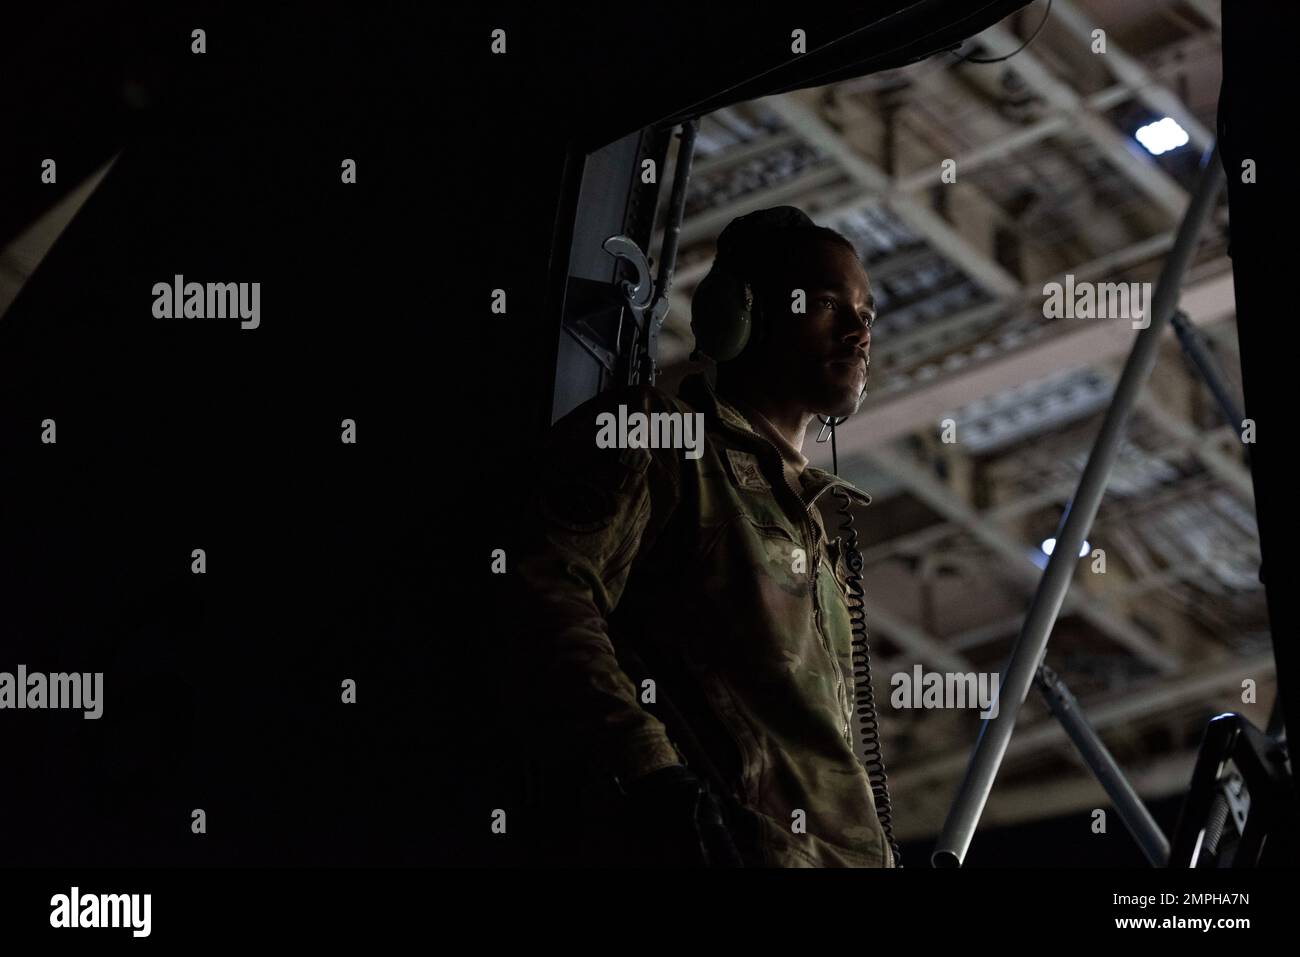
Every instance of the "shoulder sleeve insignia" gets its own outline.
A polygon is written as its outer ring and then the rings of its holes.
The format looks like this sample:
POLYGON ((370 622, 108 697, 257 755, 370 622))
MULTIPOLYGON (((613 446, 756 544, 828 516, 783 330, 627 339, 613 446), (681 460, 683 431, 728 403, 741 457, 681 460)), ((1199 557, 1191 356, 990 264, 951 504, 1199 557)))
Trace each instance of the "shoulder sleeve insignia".
POLYGON ((771 486, 762 473, 756 456, 750 453, 734 449, 727 449, 727 455, 735 480, 740 487, 748 490, 761 491, 771 491, 771 486))

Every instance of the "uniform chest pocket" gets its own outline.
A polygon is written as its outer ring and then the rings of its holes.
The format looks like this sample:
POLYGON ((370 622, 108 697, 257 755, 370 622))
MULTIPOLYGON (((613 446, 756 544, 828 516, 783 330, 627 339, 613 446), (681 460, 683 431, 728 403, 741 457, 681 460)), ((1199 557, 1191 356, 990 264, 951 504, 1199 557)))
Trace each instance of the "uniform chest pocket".
POLYGON ((731 539, 729 546, 743 555, 757 578, 788 587, 795 591, 806 589, 810 574, 810 558, 807 554, 805 545, 789 527, 744 514, 731 523, 727 537, 731 539))
MULTIPOLYGON (((702 515, 700 556, 707 564, 731 560, 741 553, 756 558, 761 555, 771 560, 789 564, 794 549, 806 549, 800 535, 782 519, 776 510, 746 509, 734 505, 729 509, 716 515, 712 521, 704 523, 702 515), (724 554, 715 555, 716 551, 724 554)), ((807 575, 807 564, 803 572, 807 575)))
POLYGON ((791 632, 802 633, 809 629, 813 610, 812 584, 818 556, 808 554, 806 545, 785 525, 756 521, 751 515, 739 514, 711 531, 706 549, 702 550, 700 575, 703 593, 725 621, 727 631, 746 636, 746 645, 755 650, 778 635, 791 632))

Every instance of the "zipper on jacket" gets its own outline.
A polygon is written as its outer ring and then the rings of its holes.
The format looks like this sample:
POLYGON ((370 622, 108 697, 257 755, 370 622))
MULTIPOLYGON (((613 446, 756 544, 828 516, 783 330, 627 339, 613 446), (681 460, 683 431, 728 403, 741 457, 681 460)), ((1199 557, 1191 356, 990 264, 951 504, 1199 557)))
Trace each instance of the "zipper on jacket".
MULTIPOLYGON (((820 495, 836 485, 853 488, 842 481, 833 480, 817 492, 808 503, 804 503, 801 495, 793 486, 785 473, 784 460, 776 443, 752 428, 742 429, 725 420, 719 412, 716 417, 717 427, 743 437, 747 440, 757 438, 773 450, 780 465, 783 483, 803 510, 804 528, 809 534, 809 540, 814 540, 816 534, 810 517, 811 511, 820 495)), ((838 660, 820 623, 820 611, 816 594, 816 572, 821 560, 818 552, 817 561, 812 563, 812 570, 810 574, 810 595, 814 610, 814 626, 836 674, 837 690, 837 702, 843 712, 846 704, 845 679, 838 660)), ((852 704, 848 702, 848 711, 842 729, 846 741, 852 749, 853 741, 850 729, 851 724, 852 704)), ((721 407, 721 402, 706 381, 704 388, 716 408, 721 407)))
MULTIPOLYGON (((836 680, 837 705, 844 716, 846 686, 841 666, 821 622, 821 612, 817 594, 817 574, 821 561, 815 526, 810 516, 818 496, 834 483, 830 483, 805 504, 799 492, 795 490, 784 468, 784 460, 774 442, 755 431, 756 436, 761 439, 775 452, 780 463, 783 483, 803 508, 803 530, 808 534, 805 543, 808 547, 810 571, 809 578, 809 591, 814 613, 814 627, 833 667, 836 680)), ((852 747, 852 741, 849 718, 845 714, 841 729, 846 740, 852 747)))
MULTIPOLYGON (((855 747, 851 731, 851 725, 854 705, 847 689, 847 680, 836 656, 829 646, 829 637, 827 634, 825 644, 836 670, 838 681, 838 689, 842 693, 841 706, 846 716, 843 726, 843 733, 846 741, 851 749, 855 747)), ((830 489, 837 486, 852 487, 843 482, 832 480, 815 493, 806 506, 807 514, 811 515, 812 510, 815 506, 818 498, 830 489)), ((846 599, 846 609, 851 621, 852 616, 848 609, 846 599)), ((814 602, 816 603, 815 584, 814 585, 814 602)), ((834 567, 830 573, 834 576, 834 567)), ((819 607, 815 604, 815 610, 819 607)))

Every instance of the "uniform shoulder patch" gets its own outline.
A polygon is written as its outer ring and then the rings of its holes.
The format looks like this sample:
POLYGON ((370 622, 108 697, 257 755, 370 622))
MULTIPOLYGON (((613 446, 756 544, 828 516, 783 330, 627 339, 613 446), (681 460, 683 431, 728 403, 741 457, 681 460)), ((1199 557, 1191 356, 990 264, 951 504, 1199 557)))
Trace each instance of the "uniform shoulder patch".
POLYGON ((771 491, 771 485, 762 474, 757 457, 754 454, 734 449, 727 449, 727 456, 737 483, 741 488, 757 491, 771 491))

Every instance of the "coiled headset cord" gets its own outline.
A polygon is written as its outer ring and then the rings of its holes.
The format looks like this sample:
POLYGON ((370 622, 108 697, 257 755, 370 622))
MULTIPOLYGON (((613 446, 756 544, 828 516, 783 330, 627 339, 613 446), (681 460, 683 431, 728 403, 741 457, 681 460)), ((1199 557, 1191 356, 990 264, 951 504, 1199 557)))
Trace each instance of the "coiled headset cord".
MULTIPOLYGON (((830 490, 839 502, 837 509, 841 516, 840 529, 847 553, 846 557, 848 594, 847 603, 851 621, 856 709, 863 752, 862 759, 870 782, 877 816, 893 855, 895 867, 901 868, 901 853, 892 831, 892 812, 880 738, 880 732, 871 677, 869 649, 865 621, 865 594, 862 582, 863 559, 857 546, 858 542, 849 494, 842 488, 835 486, 830 490)), ((835 444, 835 419, 822 419, 823 424, 830 427, 834 473, 838 474, 837 450, 835 444)))

